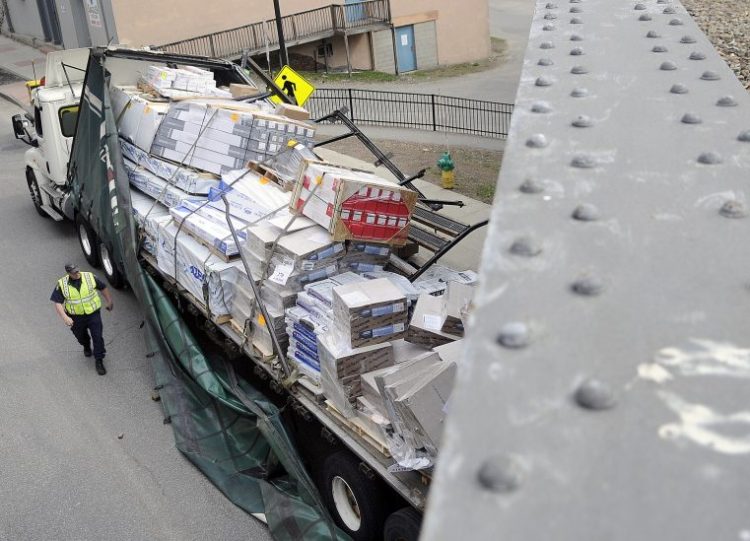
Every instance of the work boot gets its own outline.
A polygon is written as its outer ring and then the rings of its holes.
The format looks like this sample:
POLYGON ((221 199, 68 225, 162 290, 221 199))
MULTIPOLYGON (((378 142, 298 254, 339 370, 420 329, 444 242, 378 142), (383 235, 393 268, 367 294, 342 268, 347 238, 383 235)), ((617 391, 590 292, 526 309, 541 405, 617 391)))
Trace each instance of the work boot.
POLYGON ((102 376, 106 374, 107 373, 105 368, 103 364, 103 360, 101 359, 97 359, 95 365, 97 373, 102 376))
POLYGON ((92 355, 92 350, 91 348, 87 346, 88 347, 84 347, 84 356, 87 357, 91 357, 92 355))

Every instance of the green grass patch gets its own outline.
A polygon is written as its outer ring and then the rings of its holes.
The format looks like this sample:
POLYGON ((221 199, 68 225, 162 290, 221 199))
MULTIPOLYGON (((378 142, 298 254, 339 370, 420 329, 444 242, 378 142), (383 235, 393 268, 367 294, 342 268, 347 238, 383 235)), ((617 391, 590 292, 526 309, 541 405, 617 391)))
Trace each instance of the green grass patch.
POLYGON ((351 78, 347 73, 335 72, 331 72, 327 74, 323 72, 300 72, 301 75, 310 82, 323 84, 333 82, 393 82, 399 79, 397 75, 374 71, 352 72, 351 78))

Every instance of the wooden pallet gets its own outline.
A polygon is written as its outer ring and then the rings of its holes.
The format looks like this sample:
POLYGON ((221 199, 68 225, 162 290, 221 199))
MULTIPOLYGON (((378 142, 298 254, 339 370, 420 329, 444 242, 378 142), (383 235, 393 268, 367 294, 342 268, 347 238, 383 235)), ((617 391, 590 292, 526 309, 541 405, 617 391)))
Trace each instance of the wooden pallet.
POLYGON ((346 426, 386 458, 391 458, 391 454, 387 444, 381 435, 372 433, 361 421, 355 417, 350 419, 345 418, 333 404, 328 399, 324 403, 326 409, 337 421, 346 426))
POLYGON ((263 164, 252 161, 251 160, 248 164, 248 168, 253 170, 278 186, 282 191, 287 192, 292 190, 294 186, 294 182, 286 181, 279 176, 278 172, 263 164))
MULTIPOLYGON (((276 357, 276 356, 272 350, 268 350, 265 346, 257 342, 251 340, 248 335, 248 342, 256 356, 265 362, 269 361, 276 357)), ((244 326, 237 321, 231 318, 231 315, 227 322, 235 332, 241 336, 245 336, 245 331, 244 326)))

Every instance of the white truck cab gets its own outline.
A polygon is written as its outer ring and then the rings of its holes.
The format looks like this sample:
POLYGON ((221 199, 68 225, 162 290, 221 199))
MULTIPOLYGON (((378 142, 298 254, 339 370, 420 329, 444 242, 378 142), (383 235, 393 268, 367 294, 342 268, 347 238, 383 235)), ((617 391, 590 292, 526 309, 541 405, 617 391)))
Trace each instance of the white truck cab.
POLYGON ((72 210, 67 203, 67 168, 76 128, 79 104, 89 53, 87 48, 48 53, 43 84, 31 90, 31 111, 13 116, 14 135, 33 147, 25 152, 26 176, 32 200, 38 213, 59 221, 66 217, 73 219, 72 210))

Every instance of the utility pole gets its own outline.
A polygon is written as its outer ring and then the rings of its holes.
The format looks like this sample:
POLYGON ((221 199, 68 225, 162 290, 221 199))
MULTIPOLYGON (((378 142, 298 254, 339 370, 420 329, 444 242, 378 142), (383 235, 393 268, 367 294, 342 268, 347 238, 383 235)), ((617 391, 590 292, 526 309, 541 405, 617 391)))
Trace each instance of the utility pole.
POLYGON ((280 53, 280 60, 282 66, 289 64, 287 51, 286 48, 280 9, 279 0, 273 0, 274 2, 275 17, 277 30, 280 53))

